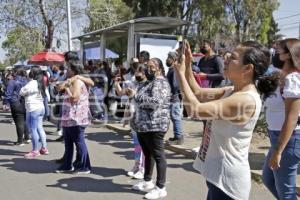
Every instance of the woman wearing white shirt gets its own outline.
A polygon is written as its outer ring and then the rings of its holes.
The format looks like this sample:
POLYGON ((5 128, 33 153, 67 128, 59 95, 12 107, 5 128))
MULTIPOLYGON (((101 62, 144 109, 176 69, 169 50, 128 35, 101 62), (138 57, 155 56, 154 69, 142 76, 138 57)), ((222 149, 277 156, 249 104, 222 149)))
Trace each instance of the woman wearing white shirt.
POLYGON ((183 92, 185 105, 189 106, 192 116, 204 119, 208 119, 203 136, 201 147, 194 163, 194 168, 200 172, 205 177, 208 187, 207 200, 248 200, 251 187, 251 177, 248 156, 252 134, 256 123, 259 117, 261 106, 260 94, 269 95, 277 88, 276 83, 267 80, 263 77, 268 68, 269 60, 268 55, 268 50, 261 45, 255 42, 250 41, 241 44, 236 47, 232 53, 231 57, 225 61, 224 75, 232 82, 233 87, 213 88, 200 88, 193 77, 191 62, 192 54, 188 47, 184 58, 185 62, 180 63, 176 68, 182 92, 183 92))
POLYGON ((43 101, 44 97, 46 97, 45 88, 43 81, 43 75, 41 70, 38 66, 34 66, 30 71, 29 76, 30 80, 25 86, 20 89, 20 95, 25 97, 26 117, 26 122, 32 137, 32 149, 29 153, 25 154, 25 158, 34 158, 42 154, 44 155, 49 154, 47 147, 46 140, 46 136, 45 132, 43 128, 43 117, 45 113, 45 109, 43 101), (39 138, 42 144, 42 148, 40 150, 38 145, 39 141, 39 138))
POLYGON ((286 200, 284 199, 297 200, 296 183, 297 170, 300 160, 300 123, 299 119, 300 111, 300 42, 298 39, 287 39, 280 42, 278 51, 280 60, 285 62, 281 73, 282 79, 280 86, 277 90, 276 94, 266 99, 266 116, 271 145, 263 170, 263 181, 265 185, 276 198, 280 200, 286 200))

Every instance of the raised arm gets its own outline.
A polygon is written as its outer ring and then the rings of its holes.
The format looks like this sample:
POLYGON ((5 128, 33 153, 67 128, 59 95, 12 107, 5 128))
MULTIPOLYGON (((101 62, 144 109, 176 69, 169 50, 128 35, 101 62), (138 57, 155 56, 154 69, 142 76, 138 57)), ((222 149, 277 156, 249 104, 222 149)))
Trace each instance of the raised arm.
POLYGON ((80 89, 81 89, 79 84, 78 81, 79 80, 77 80, 73 81, 73 82, 66 85, 65 87, 65 91, 70 97, 73 102, 77 102, 80 98, 80 89))
POLYGON ((186 48, 185 57, 186 55, 185 64, 186 66, 185 77, 192 91, 195 95, 199 101, 204 102, 213 101, 211 100, 216 100, 222 97, 224 93, 227 88, 201 88, 196 81, 192 70, 192 55, 189 44, 187 44, 186 48))
POLYGON ((75 76, 70 79, 71 83, 72 83, 77 79, 78 79, 84 82, 87 86, 92 87, 94 86, 94 81, 89 77, 88 77, 81 75, 77 75, 75 76))
POLYGON ((201 103, 197 98, 190 87, 186 79, 184 74, 185 70, 185 63, 180 63, 182 64, 178 64, 176 69, 181 89, 184 95, 184 105, 189 106, 192 117, 195 117, 205 119, 222 119, 234 122, 235 123, 244 123, 248 121, 251 117, 255 111, 255 102, 254 98, 250 95, 245 93, 238 93, 226 98, 212 101, 204 103, 201 103))
POLYGON ((29 81, 31 82, 28 82, 25 86, 21 88, 20 93, 21 96, 26 96, 32 94, 39 93, 38 87, 36 83, 38 82, 34 81, 36 82, 32 81, 29 81))

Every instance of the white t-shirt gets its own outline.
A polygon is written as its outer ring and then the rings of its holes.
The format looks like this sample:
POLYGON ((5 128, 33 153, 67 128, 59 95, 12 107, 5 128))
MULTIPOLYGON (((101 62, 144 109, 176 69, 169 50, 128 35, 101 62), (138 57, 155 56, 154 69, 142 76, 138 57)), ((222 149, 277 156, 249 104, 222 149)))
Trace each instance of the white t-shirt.
POLYGON ((285 116, 285 106, 284 101, 280 92, 280 87, 278 87, 274 94, 266 99, 264 104, 265 108, 266 120, 268 127, 269 130, 276 131, 280 131, 282 128, 284 122, 285 116))
MULTIPOLYGON (((233 123, 227 120, 220 120, 208 121, 204 132, 201 146, 193 167, 200 172, 205 177, 207 181, 211 183, 220 189, 231 198, 239 200, 248 200, 251 187, 251 179, 250 168, 248 160, 248 153, 253 131, 260 114, 261 106, 261 100, 259 94, 252 92, 245 92, 254 98, 256 105, 255 112, 254 114, 247 123, 242 125, 233 123)), ((232 91, 227 91, 223 98, 228 96, 232 91)))
MULTIPOLYGON (((285 79, 285 84, 283 90, 283 95, 282 93, 283 98, 291 98, 300 99, 300 73, 298 72, 295 72, 288 74, 285 79)), ((300 125, 297 125, 295 128, 295 130, 300 130, 300 125)), ((298 111, 299 113, 299 118, 300 116, 300 111, 298 111)))
MULTIPOLYGON (((265 102, 266 112, 266 120, 268 125, 268 129, 270 130, 279 131, 281 130, 285 119, 285 109, 284 98, 300 98, 300 73, 296 72, 289 74, 285 77, 285 82, 283 90, 281 95, 281 92, 279 86, 275 92, 275 95, 273 95, 267 98, 265 102)), ((295 129, 296 130, 300 130, 300 125, 297 125, 295 129)))
POLYGON ((30 80, 25 86, 21 88, 20 93, 20 95, 25 97, 25 104, 26 112, 32 112, 36 110, 44 109, 43 97, 38 88, 38 84, 36 80, 30 80))

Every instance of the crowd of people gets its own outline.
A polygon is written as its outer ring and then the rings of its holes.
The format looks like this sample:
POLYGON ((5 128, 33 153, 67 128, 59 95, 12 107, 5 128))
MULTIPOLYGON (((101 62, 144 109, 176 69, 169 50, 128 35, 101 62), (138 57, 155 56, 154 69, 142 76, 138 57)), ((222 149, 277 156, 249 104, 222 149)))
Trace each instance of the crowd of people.
POLYGON ((193 56, 189 44, 185 44, 185 51, 166 52, 168 56, 166 61, 151 57, 150 53, 146 51, 140 52, 137 58, 132 58, 127 66, 121 59, 117 59, 112 65, 105 61, 89 61, 85 67, 79 59, 76 52, 65 52, 65 65, 47 67, 33 66, 27 70, 22 66, 14 68, 12 73, 6 75, 4 104, 9 105, 16 128, 17 138, 15 145, 22 146, 31 142, 33 150, 25 154, 25 158, 32 158, 49 154, 45 132, 43 128, 43 120, 55 119, 60 140, 64 140, 65 150, 63 157, 58 160, 61 164, 56 173, 73 172, 77 174, 89 174, 92 168, 84 135, 85 130, 91 122, 100 123, 114 119, 130 126, 134 147, 134 161, 132 169, 126 174, 132 178, 144 180, 133 186, 133 189, 146 192, 145 199, 159 199, 168 195, 165 185, 167 176, 167 164, 165 152, 165 136, 172 120, 174 136, 167 139, 166 144, 184 145, 184 130, 182 125, 183 113, 194 119, 200 119, 204 122, 203 138, 193 166, 206 179, 208 188, 207 200, 249 199, 251 179, 248 157, 252 134, 261 112, 265 110, 271 145, 263 170, 263 182, 277 200, 296 199, 296 178, 300 157, 300 41, 296 39, 285 39, 277 42, 274 52, 254 41, 245 42, 236 46, 232 52, 225 52, 221 55, 215 54, 213 43, 207 40, 200 45, 200 51, 203 56, 198 63, 193 63, 193 56), (151 180, 155 164, 157 171, 156 183, 151 180), (75 161, 73 161, 74 143, 76 147, 75 161), (49 101, 55 105, 49 109, 49 101), (167 73, 163 61, 168 68, 167 73))

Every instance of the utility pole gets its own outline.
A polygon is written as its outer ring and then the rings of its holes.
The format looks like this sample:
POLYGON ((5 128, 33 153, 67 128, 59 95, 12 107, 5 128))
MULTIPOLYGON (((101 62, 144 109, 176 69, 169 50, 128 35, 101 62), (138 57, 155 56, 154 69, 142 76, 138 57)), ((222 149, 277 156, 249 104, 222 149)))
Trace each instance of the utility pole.
POLYGON ((71 15, 70 4, 70 0, 66 0, 67 12, 67 24, 68 28, 67 26, 68 34, 68 50, 71 51, 72 49, 72 44, 71 37, 72 39, 71 26, 71 15))
POLYGON ((299 36, 298 36, 300 40, 300 20, 299 22, 299 36))

